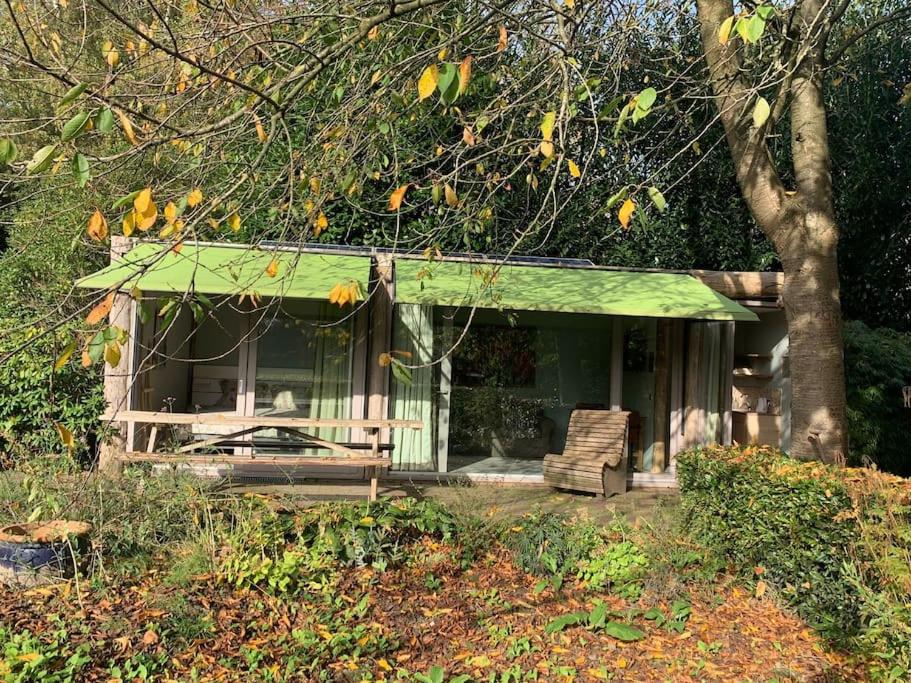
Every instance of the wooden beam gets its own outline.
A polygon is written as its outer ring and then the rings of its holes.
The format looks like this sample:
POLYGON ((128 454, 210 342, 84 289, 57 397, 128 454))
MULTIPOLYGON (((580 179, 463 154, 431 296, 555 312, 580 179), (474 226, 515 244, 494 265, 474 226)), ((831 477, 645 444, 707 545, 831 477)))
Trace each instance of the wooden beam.
POLYGON ((150 411, 120 411, 115 414, 107 413, 101 416, 102 420, 108 421, 133 422, 151 424, 202 425, 209 426, 258 426, 263 428, 274 427, 300 428, 305 427, 384 429, 395 428, 422 429, 424 424, 421 420, 296 418, 265 416, 245 416, 228 413, 173 413, 150 411))
POLYGON ((185 454, 127 452, 117 457, 119 461, 126 463, 135 462, 145 462, 167 464, 213 465, 214 464, 300 466, 306 465, 321 466, 345 466, 386 468, 391 464, 388 458, 373 458, 366 456, 355 458, 347 458, 334 456, 258 455, 249 456, 245 455, 215 454, 211 455, 195 454, 191 455, 185 454))
MULTIPOLYGON (((377 280, 376 288, 370 300, 369 317, 369 349, 367 373, 367 418, 375 420, 385 419, 389 414, 390 371, 388 365, 384 366, 378 362, 381 354, 390 352, 392 343, 392 323, 394 292, 393 261, 389 255, 377 255, 375 271, 377 280)), ((388 432, 382 435, 384 440, 389 440, 388 432)))
MULTIPOLYGON (((122 358, 115 368, 105 364, 103 392, 108 411, 115 412, 129 408, 129 386, 132 367, 129 360, 129 354, 122 354, 122 358)), ((99 448, 99 471, 115 477, 121 472, 116 457, 126 451, 127 424, 121 421, 99 448)), ((128 331, 132 329, 132 314, 133 310, 132 299, 128 293, 115 292, 113 302, 108 318, 109 324, 128 331)), ((112 264, 120 261, 131 248, 132 240, 126 237, 111 235, 110 258, 112 264)))
POLYGON ((751 272, 692 270, 691 274, 716 292, 733 299, 777 299, 781 297, 784 285, 784 274, 780 272, 751 272))
POLYGON ((673 333, 673 321, 666 319, 658 319, 657 324, 655 366, 654 380, 655 384, 653 425, 654 440, 653 445, 652 465, 651 469, 652 473, 663 473, 667 467, 668 445, 668 433, 670 421, 670 365, 672 354, 671 344, 673 333))

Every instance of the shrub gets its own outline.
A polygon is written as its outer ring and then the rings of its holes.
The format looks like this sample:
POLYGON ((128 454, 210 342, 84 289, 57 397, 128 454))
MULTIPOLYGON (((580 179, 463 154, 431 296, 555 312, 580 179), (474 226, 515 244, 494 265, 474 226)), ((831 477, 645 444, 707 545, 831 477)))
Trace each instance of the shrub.
POLYGON ((907 454, 907 435, 911 429, 911 411, 903 407, 901 391, 903 386, 911 385, 911 334, 898 332, 888 329, 872 329, 859 322, 847 322, 844 327, 846 385, 851 464, 858 465, 868 462, 876 463, 883 470, 904 476, 911 476, 911 461, 907 454))
POLYGON ((758 575, 812 624, 841 643, 854 643, 873 660, 872 668, 880 674, 897 666, 905 673, 911 672, 911 648, 895 645, 911 627, 907 605, 911 591, 911 482, 871 470, 838 468, 817 463, 801 463, 767 447, 728 448, 713 447, 681 453, 677 460, 684 519, 693 537, 722 554, 739 570, 748 576, 758 575))
MULTIPOLYGON (((38 329, 6 333, 0 341, 0 356, 24 346, 17 355, 0 364, 0 467, 19 463, 34 456, 55 455, 71 455, 84 461, 90 456, 100 424, 98 419, 104 409, 101 366, 84 369, 78 361, 73 360, 54 372, 54 359, 65 344, 66 329, 55 335, 37 338, 38 329), (75 436, 73 450, 69 452, 61 439, 57 425, 63 426, 75 436)), ((21 323, 15 320, 0 319, 0 328, 15 330, 21 323)))
POLYGON ((74 649, 69 646, 67 632, 62 629, 40 639, 27 630, 15 632, 0 626, 0 679, 6 683, 30 683, 34 681, 43 681, 49 683, 72 683, 79 680, 79 671, 92 660, 89 655, 90 647, 86 644, 74 649))
POLYGON ((649 565, 647 556, 636 544, 623 538, 623 530, 619 527, 600 528, 590 522, 574 520, 555 513, 536 511, 525 516, 520 526, 512 526, 504 533, 504 542, 513 551, 516 564, 529 573, 551 579, 555 588, 562 586, 564 577, 574 576, 593 590, 599 591, 610 588, 626 598, 637 598, 641 591, 640 581, 649 565))
POLYGON ((427 536, 446 541, 453 539, 456 528, 455 518, 438 503, 405 498, 397 500, 386 499, 369 503, 328 503, 312 507, 293 515, 266 507, 255 500, 237 514, 225 540, 226 553, 222 558, 220 568, 224 579, 237 585, 255 585, 281 595, 294 595, 307 588, 324 589, 334 584, 337 568, 370 566, 381 571, 404 560, 410 543, 427 536))

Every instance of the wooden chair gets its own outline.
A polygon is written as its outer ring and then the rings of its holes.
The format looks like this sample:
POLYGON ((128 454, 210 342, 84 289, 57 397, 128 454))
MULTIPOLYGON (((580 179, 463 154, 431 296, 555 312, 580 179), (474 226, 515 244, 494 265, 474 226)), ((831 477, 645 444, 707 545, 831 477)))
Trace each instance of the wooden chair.
POLYGON ((593 410, 575 409, 571 415, 563 454, 547 454, 544 459, 544 479, 551 487, 591 492, 608 496, 627 491, 628 445, 628 435, 630 411, 593 410))

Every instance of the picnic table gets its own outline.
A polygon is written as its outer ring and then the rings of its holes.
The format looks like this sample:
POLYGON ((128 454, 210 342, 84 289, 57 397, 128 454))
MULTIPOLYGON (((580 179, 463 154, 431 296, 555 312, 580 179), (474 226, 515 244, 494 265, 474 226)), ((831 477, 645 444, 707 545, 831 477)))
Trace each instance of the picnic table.
POLYGON ((128 410, 101 416, 104 421, 125 423, 131 433, 135 424, 150 424, 146 446, 144 451, 129 450, 117 456, 117 460, 126 463, 149 462, 200 465, 224 464, 243 465, 260 464, 349 466, 366 468, 370 484, 369 500, 376 500, 379 471, 391 465, 391 453, 394 447, 391 443, 381 443, 381 433, 397 429, 423 429, 423 422, 416 420, 329 419, 273 416, 275 415, 244 416, 231 413, 178 413, 128 410), (186 443, 169 447, 166 452, 157 452, 159 428, 164 425, 185 425, 191 427, 186 443), (358 430, 367 436, 363 441, 343 441, 323 438, 313 433, 317 429, 358 430), (329 452, 325 455, 309 455, 255 452, 292 450, 315 449, 329 452), (257 440, 256 435, 265 430, 273 430, 284 435, 284 439, 269 438, 257 440), (240 452, 225 453, 226 449, 240 452))

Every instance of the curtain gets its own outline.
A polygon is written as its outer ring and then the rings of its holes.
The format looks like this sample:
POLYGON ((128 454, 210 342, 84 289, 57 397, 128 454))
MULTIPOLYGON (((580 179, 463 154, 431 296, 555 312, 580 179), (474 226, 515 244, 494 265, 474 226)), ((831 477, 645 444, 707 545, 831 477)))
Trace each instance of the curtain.
MULTIPOLYGON (((425 425, 422 430, 392 429, 393 450, 392 463, 394 469, 407 471, 434 470, 432 390, 432 366, 412 368, 410 384, 393 378, 393 395, 392 418, 397 419, 421 420, 425 425)), ((399 352, 396 357, 408 365, 425 365, 433 361, 433 326, 432 307, 413 304, 395 304, 394 313, 393 350, 399 352)))
MULTIPOLYGON (((315 354, 313 387, 310 409, 310 418, 329 419, 348 419, 351 413, 350 368, 349 355, 350 327, 345 323, 315 328, 315 354)), ((321 438, 333 441, 347 441, 349 436, 346 428, 319 428, 315 434, 321 438)), ((329 318, 325 311, 321 311, 320 320, 324 324, 329 318)))
POLYGON ((705 373, 706 388, 705 403, 705 424, 704 443, 721 443, 721 425, 723 406, 722 395, 725 384, 722 372, 722 337, 723 323, 705 323, 705 330, 703 350, 704 357, 703 366, 705 373))

